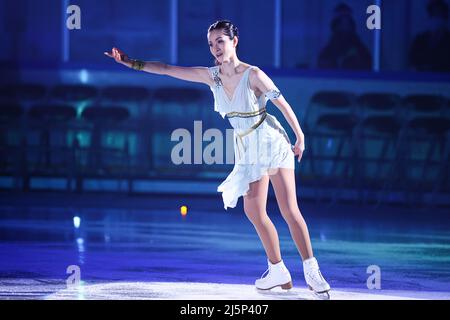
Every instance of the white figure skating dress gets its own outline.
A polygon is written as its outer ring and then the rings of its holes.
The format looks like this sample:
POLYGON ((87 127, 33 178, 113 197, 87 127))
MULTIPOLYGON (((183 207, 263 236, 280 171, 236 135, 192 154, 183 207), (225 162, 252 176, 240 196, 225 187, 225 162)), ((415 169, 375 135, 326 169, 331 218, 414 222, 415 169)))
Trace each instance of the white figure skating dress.
POLYGON ((214 110, 220 113, 223 118, 227 117, 234 130, 234 153, 235 159, 234 168, 225 180, 218 187, 217 191, 222 193, 225 211, 228 207, 235 208, 239 197, 247 194, 250 183, 257 181, 263 176, 275 173, 277 168, 295 168, 295 158, 292 149, 292 145, 286 132, 276 118, 266 112, 266 104, 269 99, 277 98, 280 94, 276 87, 256 98, 255 92, 250 88, 249 77, 250 70, 255 66, 249 67, 243 74, 238 85, 235 90, 233 97, 229 98, 224 90, 219 73, 219 66, 208 68, 214 83, 210 88, 214 96, 214 110))

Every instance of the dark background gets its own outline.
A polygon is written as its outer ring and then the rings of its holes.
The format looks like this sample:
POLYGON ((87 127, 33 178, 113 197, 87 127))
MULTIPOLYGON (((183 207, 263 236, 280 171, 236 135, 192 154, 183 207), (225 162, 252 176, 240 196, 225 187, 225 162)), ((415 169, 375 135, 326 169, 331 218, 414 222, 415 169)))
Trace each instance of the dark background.
MULTIPOLYGON (((260 67, 274 80, 298 116, 306 135, 307 151, 296 172, 306 197, 365 202, 389 201, 404 204, 444 205, 449 203, 448 154, 448 127, 450 88, 450 46, 448 24, 448 2, 439 0, 353 1, 291 1, 287 0, 241 1, 172 0, 168 1, 110 1, 2 0, 0 4, 1 63, 1 188, 6 192, 17 192, 46 190, 68 192, 163 192, 190 193, 215 194, 215 187, 233 169, 230 164, 174 165, 169 155, 175 142, 170 141, 170 134, 177 128, 187 128, 192 134, 195 120, 202 121, 203 132, 209 128, 219 128, 224 134, 229 125, 213 112, 213 97, 208 87, 162 76, 139 73, 117 64, 102 54, 116 45, 133 58, 186 66, 213 66, 213 58, 210 54, 206 36, 208 26, 218 19, 230 19, 240 30, 238 57, 243 61, 260 67), (370 30, 366 27, 367 7, 374 4, 381 6, 382 30, 370 30), (81 30, 66 29, 67 8, 72 3, 81 8, 81 30)), ((271 111, 294 137, 281 113, 269 103, 271 111)))

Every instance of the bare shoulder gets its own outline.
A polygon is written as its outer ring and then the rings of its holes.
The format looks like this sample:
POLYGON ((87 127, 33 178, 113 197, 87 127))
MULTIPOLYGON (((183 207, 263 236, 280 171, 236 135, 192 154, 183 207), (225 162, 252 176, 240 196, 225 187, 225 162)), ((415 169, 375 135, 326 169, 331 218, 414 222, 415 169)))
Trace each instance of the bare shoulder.
POLYGON ((254 84, 256 80, 257 76, 257 75, 260 70, 258 66, 250 65, 249 67, 250 69, 249 74, 249 78, 250 84, 254 84))
POLYGON ((252 83, 256 83, 266 81, 269 79, 268 75, 260 68, 257 66, 250 66, 251 68, 249 76, 251 84, 252 83))
POLYGON ((256 77, 258 73, 262 72, 262 71, 258 66, 250 65, 249 64, 250 72, 249 76, 250 78, 254 78, 256 77))
POLYGON ((261 94, 262 92, 261 88, 261 84, 267 81, 268 77, 264 71, 262 70, 257 66, 250 66, 251 68, 249 75, 249 80, 251 89, 254 90, 257 95, 261 94))
POLYGON ((201 82, 205 83, 210 86, 214 83, 212 76, 212 73, 213 69, 209 67, 195 67, 197 72, 197 73, 201 74, 201 78, 204 80, 201 82))

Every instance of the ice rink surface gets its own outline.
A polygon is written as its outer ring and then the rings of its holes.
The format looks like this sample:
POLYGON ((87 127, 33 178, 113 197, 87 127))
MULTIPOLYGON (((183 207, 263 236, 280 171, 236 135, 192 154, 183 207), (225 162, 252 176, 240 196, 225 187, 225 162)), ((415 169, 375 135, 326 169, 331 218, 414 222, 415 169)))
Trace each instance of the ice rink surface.
MULTIPOLYGON (((142 208, 136 209, 98 207, 14 206, 0 205, 0 299, 148 299, 205 300, 316 299, 305 286, 301 260, 285 222, 275 210, 268 212, 278 230, 283 258, 292 275, 294 288, 289 291, 275 289, 269 292, 258 292, 253 284, 267 268, 266 256, 253 227, 240 209, 211 211, 198 208, 192 203, 185 218, 180 215, 179 203, 164 203, 169 209, 142 208), (78 268, 80 283, 76 284, 70 266, 78 268)), ((409 214, 405 211, 366 212, 364 208, 345 206, 331 208, 312 203, 304 204, 300 207, 308 224, 315 254, 321 267, 321 271, 332 287, 331 298, 340 300, 357 299, 450 299, 450 233, 448 218, 432 219, 424 214, 409 214), (380 267, 380 288, 368 290, 369 266, 380 267)))

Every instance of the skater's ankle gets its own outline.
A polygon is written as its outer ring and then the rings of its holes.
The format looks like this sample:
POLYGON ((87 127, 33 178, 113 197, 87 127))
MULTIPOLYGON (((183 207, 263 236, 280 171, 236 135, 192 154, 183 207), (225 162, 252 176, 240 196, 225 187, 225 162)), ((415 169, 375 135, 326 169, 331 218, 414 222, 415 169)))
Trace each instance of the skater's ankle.
POLYGON ((302 259, 302 262, 305 262, 315 258, 314 256, 308 256, 310 257, 306 257, 302 259))
POLYGON ((268 259, 271 264, 274 265, 278 264, 278 263, 282 262, 282 259, 278 260, 274 260, 268 259), (275 261, 277 262, 274 262, 275 261))

